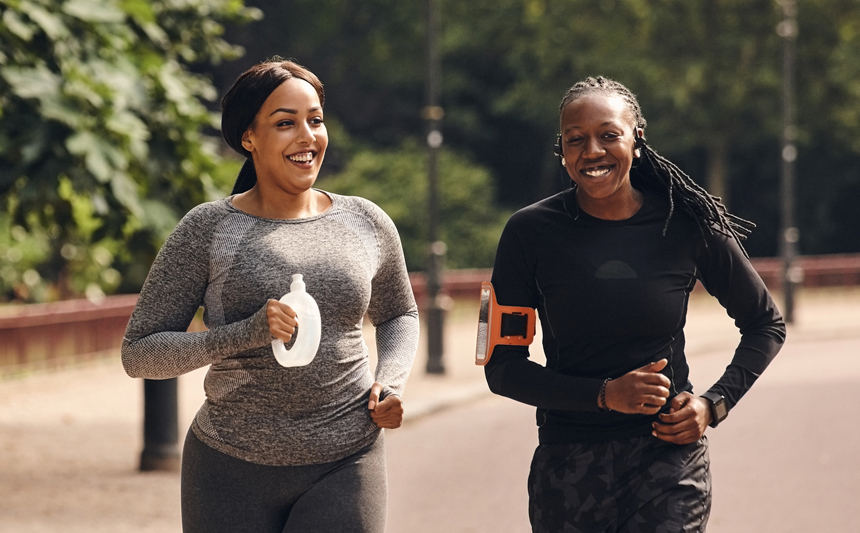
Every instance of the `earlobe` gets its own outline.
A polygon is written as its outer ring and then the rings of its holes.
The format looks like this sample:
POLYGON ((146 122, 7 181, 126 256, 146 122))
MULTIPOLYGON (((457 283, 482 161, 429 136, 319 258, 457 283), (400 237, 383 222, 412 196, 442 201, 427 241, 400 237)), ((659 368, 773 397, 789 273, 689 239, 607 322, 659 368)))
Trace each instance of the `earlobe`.
POLYGON ((562 166, 566 166, 566 162, 564 158, 562 156, 561 161, 562 166))

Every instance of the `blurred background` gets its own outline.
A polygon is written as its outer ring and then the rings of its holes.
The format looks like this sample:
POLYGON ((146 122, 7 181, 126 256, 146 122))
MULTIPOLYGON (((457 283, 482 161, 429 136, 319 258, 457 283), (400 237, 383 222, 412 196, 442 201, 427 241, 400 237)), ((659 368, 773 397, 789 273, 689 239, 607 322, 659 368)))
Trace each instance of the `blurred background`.
MULTIPOLYGON (((241 163, 219 138, 219 98, 239 74, 254 63, 276 55, 294 58, 317 73, 326 86, 326 119, 332 139, 319 183, 320 188, 364 196, 384 207, 401 232, 410 271, 426 268, 427 147, 425 141, 427 2, 317 0, 0 0, 0 301, 22 303, 137 292, 160 245, 181 216, 194 205, 227 194, 241 163)), ((500 230, 511 212, 565 187, 551 150, 558 127, 558 105, 567 87, 589 74, 619 79, 637 94, 649 125, 646 133, 652 146, 725 201, 733 212, 759 225, 745 246, 754 258, 779 255, 784 40, 776 30, 785 13, 775 0, 567 0, 559 3, 544 0, 438 1, 439 103, 444 141, 439 150, 439 238, 447 243, 447 268, 490 268, 500 230)), ((853 0, 802 0, 798 6, 795 63, 796 225, 800 230, 798 253, 810 255, 860 252, 860 64, 860 4, 853 0)))
MULTIPOLYGON (((860 531, 855 496, 860 488, 860 426, 854 423, 860 392, 860 1, 846 0, 0 0, 0 531, 171 532, 179 530, 178 442, 202 400, 203 369, 164 383, 158 410, 147 386, 123 374, 117 351, 133 305, 157 251, 180 218, 196 204, 227 196, 243 161, 220 140, 219 98, 242 71, 272 56, 293 58, 316 73, 325 85, 329 147, 317 187, 368 198, 384 208, 398 227, 422 316, 422 341, 406 393, 407 425, 387 437, 391 494, 389 531, 527 531, 525 477, 536 440, 533 409, 489 395, 480 368, 473 365, 478 289, 489 274, 501 229, 514 211, 569 186, 552 154, 561 97, 572 84, 590 75, 614 77, 638 95, 646 119, 648 143, 726 203, 732 212, 759 225, 744 246, 785 312, 793 285, 799 289, 797 316, 789 327, 789 343, 726 426, 712 436, 716 497, 710 530, 721 532, 860 531), (150 441, 173 449, 166 468, 144 468, 150 441)), ((699 289, 691 295, 686 346, 698 388, 719 377, 737 341, 737 330, 716 302, 699 289)))

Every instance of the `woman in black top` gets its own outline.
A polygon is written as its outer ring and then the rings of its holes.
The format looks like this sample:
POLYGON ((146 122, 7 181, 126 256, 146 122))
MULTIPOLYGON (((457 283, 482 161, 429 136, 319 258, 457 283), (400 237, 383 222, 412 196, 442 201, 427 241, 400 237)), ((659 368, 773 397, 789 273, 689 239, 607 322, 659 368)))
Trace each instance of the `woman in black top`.
POLYGON ((492 279, 499 305, 537 308, 541 320, 546 367, 529 360, 528 347, 498 345, 485 369, 491 391, 537 407, 539 442, 529 475, 530 517, 534 531, 704 531, 710 510, 710 480, 705 429, 721 422, 778 352, 785 339, 785 325, 762 280, 753 269, 740 242, 753 225, 728 213, 722 204, 644 142, 645 121, 635 96, 620 83, 599 76, 575 84, 562 99, 558 156, 573 181, 573 187, 514 213, 500 238, 492 279), (688 298, 698 279, 725 307, 741 332, 741 340, 724 375, 701 396, 694 394, 684 350, 684 327, 688 298))

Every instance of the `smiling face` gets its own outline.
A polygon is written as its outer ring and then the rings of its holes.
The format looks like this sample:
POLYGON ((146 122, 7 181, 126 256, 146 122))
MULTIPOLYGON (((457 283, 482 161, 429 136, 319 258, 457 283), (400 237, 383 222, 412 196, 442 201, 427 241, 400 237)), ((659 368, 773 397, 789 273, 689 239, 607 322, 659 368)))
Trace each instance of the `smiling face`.
POLYGON ((561 142, 565 167, 578 187, 577 198, 582 208, 590 214, 601 213, 612 213, 617 210, 624 211, 636 196, 631 184, 629 175, 634 155, 634 120, 633 115, 621 97, 596 93, 584 95, 566 105, 561 113, 561 142))
POLYGON ((275 187, 293 195, 297 195, 311 189, 318 175, 328 143, 327 131, 323 122, 323 111, 318 94, 308 82, 297 78, 290 78, 277 87, 264 102, 251 125, 242 137, 242 146, 251 153, 259 185, 263 190, 275 187))

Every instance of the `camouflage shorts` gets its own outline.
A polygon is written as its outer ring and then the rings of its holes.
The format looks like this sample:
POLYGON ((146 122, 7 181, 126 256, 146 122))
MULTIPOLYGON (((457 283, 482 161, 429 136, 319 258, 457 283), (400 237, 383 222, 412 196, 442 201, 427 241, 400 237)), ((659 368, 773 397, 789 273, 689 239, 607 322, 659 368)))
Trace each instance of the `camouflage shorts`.
POLYGON ((534 533, 640 533, 704 532, 711 508, 711 487, 707 437, 693 444, 678 446, 649 436, 625 440, 592 443, 540 444, 535 452, 528 481, 530 519, 534 533))

